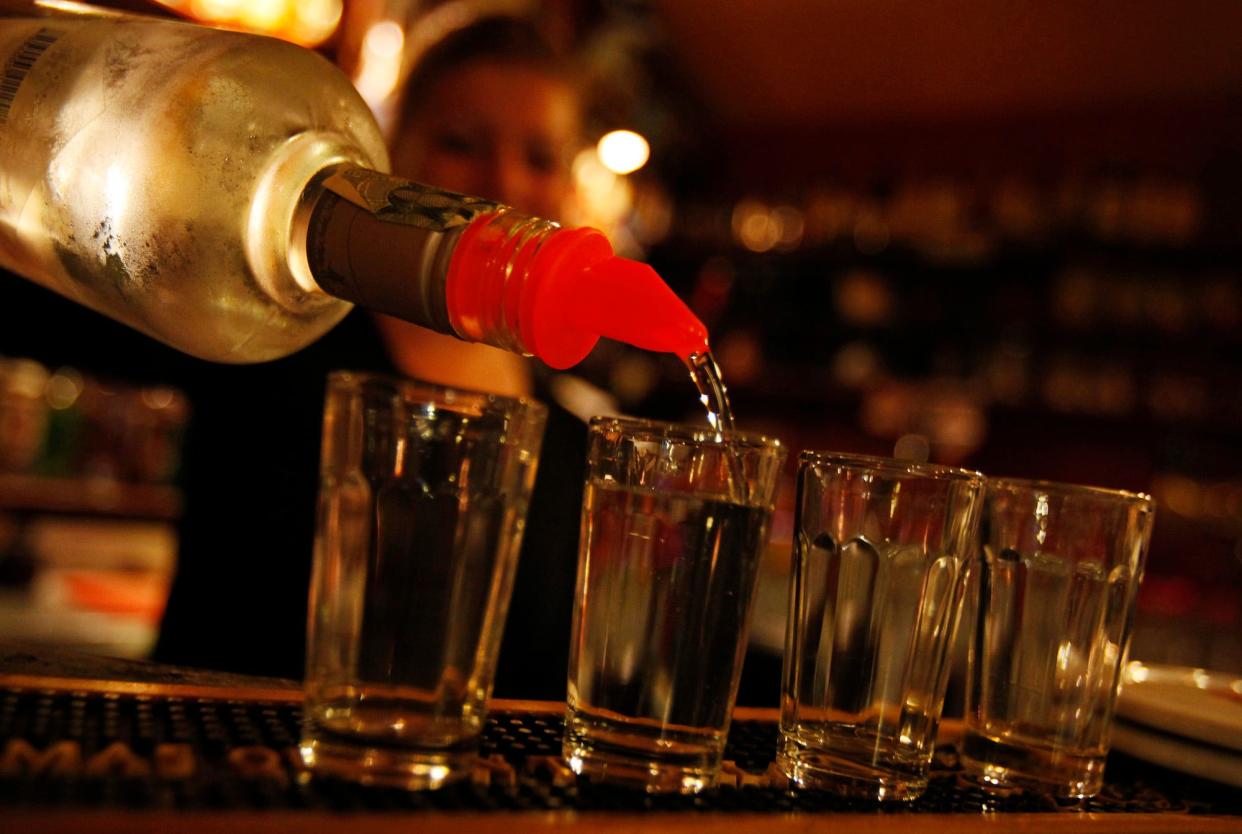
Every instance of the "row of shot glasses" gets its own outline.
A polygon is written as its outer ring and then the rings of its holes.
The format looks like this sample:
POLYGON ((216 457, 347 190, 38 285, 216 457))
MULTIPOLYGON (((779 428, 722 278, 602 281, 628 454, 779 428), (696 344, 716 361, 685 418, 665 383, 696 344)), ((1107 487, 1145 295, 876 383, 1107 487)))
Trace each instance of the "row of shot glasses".
MULTIPOLYGON (((798 456, 793 550, 776 762, 795 787, 887 800, 914 800, 927 786, 958 628, 970 630, 965 719, 958 743, 963 778, 990 790, 1036 789, 1058 797, 1088 797, 1101 790, 1112 716, 1155 507, 1149 496, 1117 490, 1002 478, 948 466, 806 450, 798 456)), ((303 757, 316 773, 416 789, 437 787, 470 774, 478 750, 546 414, 540 404, 373 375, 340 373, 330 377, 325 415, 318 528, 310 601, 303 757)), ((563 758, 582 777, 658 792, 695 793, 717 784, 743 662, 752 600, 787 449, 776 439, 736 432, 725 439, 705 427, 601 416, 591 422, 571 642, 563 758)))

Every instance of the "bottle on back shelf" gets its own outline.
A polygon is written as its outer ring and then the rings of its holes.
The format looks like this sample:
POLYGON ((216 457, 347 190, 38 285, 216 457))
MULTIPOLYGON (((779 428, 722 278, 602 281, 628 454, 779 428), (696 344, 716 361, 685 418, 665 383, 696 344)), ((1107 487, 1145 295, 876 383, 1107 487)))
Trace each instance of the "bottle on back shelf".
POLYGON ((686 358, 707 351, 706 330, 649 266, 615 256, 602 232, 568 228, 487 201, 389 177, 386 146, 370 112, 346 78, 321 56, 282 41, 166 20, 103 12, 53 13, 0 1, 0 265, 194 356, 221 362, 257 362, 288 355, 317 339, 357 304, 466 339, 536 356, 557 368, 581 361, 601 335, 686 358))

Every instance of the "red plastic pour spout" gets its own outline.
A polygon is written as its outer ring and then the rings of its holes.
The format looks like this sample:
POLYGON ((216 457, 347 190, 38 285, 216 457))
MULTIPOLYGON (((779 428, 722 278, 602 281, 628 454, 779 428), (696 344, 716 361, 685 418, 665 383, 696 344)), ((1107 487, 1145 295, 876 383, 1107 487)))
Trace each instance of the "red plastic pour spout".
POLYGON ((707 329, 650 266, 625 258, 614 256, 584 271, 567 292, 566 307, 570 320, 581 324, 603 336, 656 352, 670 352, 684 358, 708 350, 707 329))
POLYGON ((650 266, 616 256, 603 233, 593 229, 558 229, 538 240, 516 238, 501 233, 489 220, 476 220, 462 237, 450 265, 447 293, 449 312, 459 333, 475 340, 492 341, 485 335, 498 329, 487 322, 504 322, 507 332, 515 331, 522 348, 553 368, 564 369, 582 361, 602 335, 652 351, 671 352, 682 358, 708 351, 707 329, 650 266))
POLYGON ((549 259, 536 270, 537 288, 529 324, 535 354, 553 367, 563 368, 582 360, 600 335, 655 352, 670 352, 684 358, 707 350, 707 329, 650 266, 614 255, 602 233, 583 229, 561 232, 568 246, 567 257, 549 259), (581 350, 583 333, 592 337, 585 350, 581 350))

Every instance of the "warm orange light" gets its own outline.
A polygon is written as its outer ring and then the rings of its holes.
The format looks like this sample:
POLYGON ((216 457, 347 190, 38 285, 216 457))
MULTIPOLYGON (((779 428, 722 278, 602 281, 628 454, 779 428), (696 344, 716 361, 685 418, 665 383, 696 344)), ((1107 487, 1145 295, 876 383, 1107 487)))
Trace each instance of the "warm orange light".
POLYGON ((405 41, 403 28, 393 20, 382 20, 371 25, 364 36, 358 69, 354 79, 355 86, 364 99, 374 111, 395 91, 399 80, 405 41))
POLYGON ((294 9, 294 19, 289 28, 291 39, 299 43, 307 44, 320 43, 326 40, 335 32, 342 17, 343 9, 341 0, 301 0, 294 9))
POLYGON ((285 0, 250 0, 238 10, 238 16, 241 22, 248 28, 263 32, 277 31, 289 15, 291 5, 285 0))
POLYGON ((213 22, 227 22, 233 20, 242 5, 240 0, 191 0, 189 11, 191 15, 201 20, 213 22))
POLYGON ((309 47, 323 43, 335 32, 342 15, 342 0, 156 0, 162 5, 204 23, 274 36, 309 47))
POLYGON ((122 14, 119 12, 84 3, 74 2, 74 0, 35 0, 35 7, 51 9, 60 12, 72 14, 80 14, 110 16, 122 14))

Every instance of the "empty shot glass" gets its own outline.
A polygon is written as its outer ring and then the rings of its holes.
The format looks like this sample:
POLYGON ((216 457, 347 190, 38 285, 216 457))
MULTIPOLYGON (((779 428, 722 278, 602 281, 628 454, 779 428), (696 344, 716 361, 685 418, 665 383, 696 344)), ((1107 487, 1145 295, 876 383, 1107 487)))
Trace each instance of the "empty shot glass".
POLYGON ((1065 798, 1089 797, 1100 791, 1123 662, 1129 643, 1131 622, 1154 517, 1154 502, 1146 495, 1090 487, 1009 479, 989 479, 986 491, 982 564, 977 576, 976 615, 968 665, 965 729, 961 745, 962 767, 969 780, 995 790, 1033 788, 1065 798))
POLYGON ((948 678, 950 655, 971 562, 975 557, 984 476, 967 470, 881 458, 803 451, 799 461, 793 553, 782 689, 777 765, 798 786, 875 799, 914 799, 925 789, 948 678))
POLYGON ((526 400, 462 391, 386 376, 345 372, 329 376, 324 422, 317 532, 309 604, 305 715, 301 754, 314 773, 413 789, 434 788, 470 773, 483 726, 546 414, 544 406, 526 400))
POLYGON ((596 418, 591 424, 569 671, 564 758, 576 773, 653 792, 693 793, 716 783, 738 685, 759 565, 767 539, 784 448, 774 439, 733 433, 726 442, 707 428, 626 419, 596 418))

